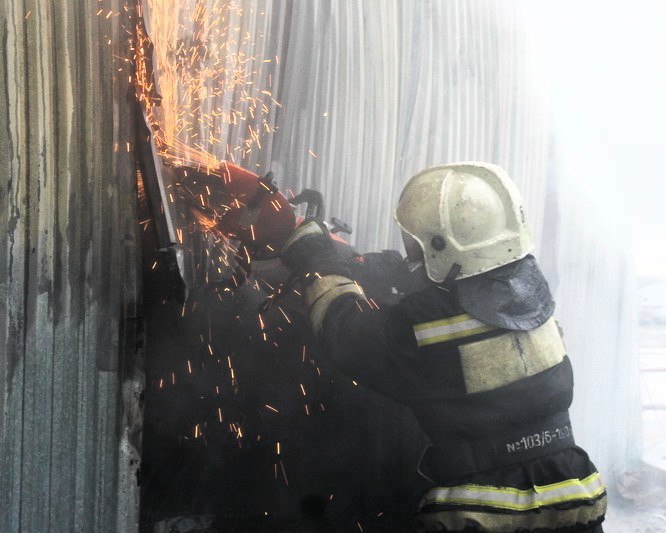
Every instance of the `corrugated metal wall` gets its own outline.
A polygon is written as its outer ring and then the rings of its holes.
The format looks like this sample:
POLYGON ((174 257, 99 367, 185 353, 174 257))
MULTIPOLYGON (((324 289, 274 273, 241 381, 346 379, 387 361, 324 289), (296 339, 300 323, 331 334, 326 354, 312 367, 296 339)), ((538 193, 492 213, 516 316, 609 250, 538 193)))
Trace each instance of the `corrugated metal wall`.
POLYGON ((49 2, 39 0, 3 1, 0 11, 0 280, 0 531, 131 531, 137 522, 136 474, 140 425, 139 393, 142 387, 138 363, 141 328, 138 309, 139 279, 137 249, 136 191, 128 94, 128 65, 121 58, 128 57, 128 7, 120 0, 49 2))
POLYGON ((528 69, 528 48, 525 34, 517 29, 518 13, 514 3, 489 1, 401 2, 340 0, 336 2, 309 2, 295 5, 286 49, 284 82, 277 97, 284 106, 274 138, 272 161, 277 176, 296 191, 305 186, 321 189, 328 202, 329 212, 351 224, 355 233, 351 240, 363 250, 399 245, 399 234, 391 216, 398 194, 410 176, 427 166, 458 160, 478 159, 494 162, 506 167, 524 191, 536 236, 541 232, 547 173, 548 127, 528 69))
POLYGON ((402 2, 395 0, 280 2, 253 0, 241 1, 242 15, 217 0, 189 0, 176 11, 162 0, 143 0, 148 31, 156 46, 154 58, 158 91, 164 96, 161 107, 177 109, 160 117, 166 125, 181 119, 178 140, 190 146, 203 148, 220 159, 230 159, 261 174, 272 168, 282 189, 318 188, 324 194, 330 214, 343 218, 356 229, 352 241, 363 250, 399 245, 399 234, 392 222, 392 211, 403 184, 413 174, 428 165, 442 164, 454 160, 477 159, 495 162, 509 169, 526 197, 535 234, 541 234, 547 181, 550 131, 538 84, 531 72, 528 38, 521 28, 520 12, 515 1, 402 2), (248 113, 248 104, 228 89, 219 90, 220 78, 207 79, 205 73, 220 68, 218 55, 196 60, 207 97, 192 100, 192 84, 177 79, 178 49, 181 43, 212 46, 215 39, 228 39, 228 53, 254 59, 260 68, 234 62, 250 82, 241 88, 267 104, 267 113, 248 113), (193 14, 205 8, 210 17, 227 17, 222 33, 197 21, 193 14), (262 142, 242 151, 249 129, 260 130, 263 120, 276 130, 262 135, 262 142), (246 120, 229 122, 235 111, 246 120), (261 94, 271 90, 279 104, 261 94))

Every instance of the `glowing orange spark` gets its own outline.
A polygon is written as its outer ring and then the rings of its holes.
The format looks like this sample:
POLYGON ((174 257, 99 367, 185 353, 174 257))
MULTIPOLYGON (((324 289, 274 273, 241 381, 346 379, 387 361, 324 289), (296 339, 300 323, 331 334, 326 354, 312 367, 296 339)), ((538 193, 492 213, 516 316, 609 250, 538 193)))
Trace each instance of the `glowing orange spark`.
POLYGON ((200 5, 188 14, 185 6, 174 16, 173 2, 165 0, 146 0, 150 18, 150 38, 142 22, 138 25, 136 42, 134 46, 137 77, 137 93, 153 128, 158 152, 170 162, 181 165, 197 163, 213 168, 221 162, 214 149, 215 145, 227 146, 230 153, 225 156, 233 159, 234 153, 245 152, 261 145, 258 129, 259 124, 264 131, 272 132, 272 127, 266 128, 272 105, 278 105, 268 88, 255 86, 254 79, 262 79, 261 65, 271 64, 272 60, 264 60, 245 53, 253 46, 251 33, 240 34, 240 26, 227 23, 230 14, 241 12, 230 3, 208 10, 200 5), (228 145, 218 134, 243 121, 247 124, 247 137, 238 136, 235 146, 228 145), (192 132, 192 138, 209 139, 208 146, 199 146, 195 151, 185 142, 187 130, 192 132), (159 76, 156 85, 153 75, 153 64, 159 76))

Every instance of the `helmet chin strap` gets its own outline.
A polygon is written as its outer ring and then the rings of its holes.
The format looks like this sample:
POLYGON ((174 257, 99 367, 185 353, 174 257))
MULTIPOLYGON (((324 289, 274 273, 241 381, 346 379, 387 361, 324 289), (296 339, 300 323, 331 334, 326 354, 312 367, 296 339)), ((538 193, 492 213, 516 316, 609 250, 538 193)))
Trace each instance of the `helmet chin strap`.
POLYGON ((406 258, 405 262, 409 275, 404 281, 399 289, 402 293, 409 294, 420 291, 433 283, 427 275, 425 264, 422 258, 414 259, 406 258))
MULTIPOLYGON (((451 288, 462 268, 458 263, 454 263, 448 273, 445 279, 441 282, 436 284, 439 288, 448 292, 451 288)), ((411 260, 407 259, 407 266, 411 274, 422 268, 424 276, 427 281, 432 282, 427 276, 425 270, 425 263, 423 259, 411 260)))
POLYGON ((407 267, 410 273, 414 273, 417 270, 426 266, 422 257, 418 259, 409 259, 409 257, 408 256, 406 263, 407 263, 407 267))
POLYGON ((443 282, 442 281, 440 285, 444 288, 450 288, 453 284, 455 280, 460 272, 462 267, 458 263, 454 263, 452 266, 443 282))

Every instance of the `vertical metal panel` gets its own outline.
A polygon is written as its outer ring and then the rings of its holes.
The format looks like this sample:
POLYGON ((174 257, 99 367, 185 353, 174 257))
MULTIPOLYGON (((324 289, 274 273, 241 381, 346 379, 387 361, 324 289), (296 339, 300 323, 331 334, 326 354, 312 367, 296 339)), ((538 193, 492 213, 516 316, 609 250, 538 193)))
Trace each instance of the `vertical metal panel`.
POLYGON ((138 443, 140 377, 137 344, 139 338, 136 218, 130 106, 124 104, 128 91, 128 65, 114 58, 128 57, 129 7, 117 0, 57 2, 4 2, 0 15, 2 82, 0 86, 0 167, 3 171, 0 193, 0 396, 1 417, 0 450, 0 531, 72 531, 131 530, 137 524, 136 466, 138 443))
POLYGON ((355 228, 354 242, 363 250, 399 245, 398 230, 392 222, 392 211, 403 184, 414 173, 428 166, 459 160, 479 159, 498 163, 508 169, 525 194, 535 235, 541 232, 547 178, 548 126, 539 96, 534 92, 529 69, 526 33, 519 31, 519 16, 514 2, 490 2, 485 0, 437 2, 390 2, 369 0, 365 2, 307 2, 294 7, 285 58, 286 82, 279 86, 279 98, 285 107, 274 140, 272 164, 285 185, 297 190, 305 186, 321 189, 328 202, 329 212, 348 221, 355 228))

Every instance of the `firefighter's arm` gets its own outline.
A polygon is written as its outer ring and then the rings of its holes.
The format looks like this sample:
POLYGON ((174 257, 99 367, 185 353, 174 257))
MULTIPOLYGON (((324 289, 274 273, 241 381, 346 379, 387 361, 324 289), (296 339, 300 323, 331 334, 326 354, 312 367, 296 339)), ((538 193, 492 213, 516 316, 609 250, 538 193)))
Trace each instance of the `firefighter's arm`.
POLYGON ((307 314, 312 327, 318 336, 321 332, 324 318, 331 304, 339 298, 343 297, 361 300, 365 300, 365 296, 360 286, 353 281, 349 261, 336 251, 326 227, 318 221, 312 220, 298 227, 284 245, 281 252, 281 258, 291 271, 302 280, 307 314))
POLYGON ((281 252, 283 261, 305 281, 304 292, 308 318, 313 329, 322 342, 324 350, 330 359, 342 372, 366 385, 399 401, 404 387, 404 378, 403 365, 410 365, 413 336, 411 330, 403 331, 404 321, 393 319, 400 306, 380 306, 367 300, 361 287, 351 279, 349 264, 341 260, 327 243, 326 229, 310 222, 314 225, 295 232, 281 252))

